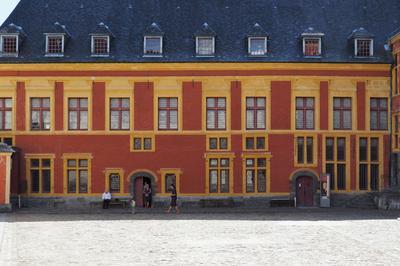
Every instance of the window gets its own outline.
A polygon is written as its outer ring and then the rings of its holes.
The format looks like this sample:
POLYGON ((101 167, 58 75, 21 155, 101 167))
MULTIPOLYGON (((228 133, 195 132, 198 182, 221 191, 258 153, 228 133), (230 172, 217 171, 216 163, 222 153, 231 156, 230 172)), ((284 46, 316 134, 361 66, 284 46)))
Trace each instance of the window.
POLYGON ((267 140, 266 136, 258 135, 244 135, 243 139, 243 143, 244 145, 243 149, 249 151, 263 150, 263 151, 267 150, 267 140))
POLYGON ((69 130, 87 130, 88 128, 88 99, 86 98, 69 98, 68 101, 68 124, 69 130))
POLYGON ((62 35, 47 35, 46 38, 46 55, 54 55, 58 56, 63 55, 64 51, 64 36, 62 35))
POLYGON ((13 146, 14 140, 13 142, 13 137, 9 136, 2 136, 4 137, 0 137, 0 142, 4 143, 10 146, 13 146))
POLYGON ((131 151, 135 152, 148 151, 153 151, 155 150, 154 145, 154 136, 146 135, 136 135, 132 137, 132 140, 131 151))
POLYGON ((74 193, 85 194, 90 192, 89 187, 89 170, 90 168, 89 163, 89 159, 74 158, 66 160, 67 184, 67 193, 74 193))
POLYGON ((11 36, 13 35, 5 35, 7 36, 2 35, 0 41, 0 48, 1 48, 0 52, 4 55, 11 55, 15 56, 18 55, 18 37, 17 35, 11 36))
POLYGON ((347 157, 348 157, 347 153, 349 148, 347 144, 347 140, 346 137, 326 137, 325 140, 325 172, 330 174, 331 180, 331 190, 346 190, 347 172, 347 157))
POLYGON ((380 162, 379 142, 379 138, 375 137, 367 138, 369 137, 360 137, 359 139, 358 162, 359 160, 358 179, 358 185, 360 190, 378 190, 379 186, 380 162))
POLYGON ((263 97, 247 97, 246 100, 246 128, 249 129, 265 129, 266 127, 266 99, 263 97))
POLYGON ((196 43, 197 41, 196 48, 196 54, 199 56, 213 56, 215 52, 215 41, 214 37, 196 37, 196 43))
POLYGON ((246 189, 246 193, 262 193, 267 191, 267 158, 261 157, 255 158, 249 157, 245 159, 245 167, 246 189))
POLYGON ((177 130, 178 128, 178 98, 170 98, 162 97, 164 98, 159 98, 158 104, 158 126, 159 130, 177 130))
POLYGON ((12 112, 12 99, 10 98, 0 98, 0 130, 11 130, 12 128, 12 119, 13 121, 12 112))
POLYGON ((230 159, 228 158, 210 158, 208 162, 209 164, 209 192, 212 193, 228 193, 230 189, 230 159))
POLYGON ((162 168, 160 169, 161 181, 161 190, 160 192, 164 194, 170 192, 171 190, 169 185, 174 184, 176 189, 179 195, 180 189, 180 181, 181 169, 173 168, 162 168))
POLYGON ((176 175, 172 173, 169 173, 165 174, 165 188, 164 186, 165 192, 169 192, 170 190, 170 186, 173 185, 176 187, 176 175))
POLYGON ((207 144, 207 150, 216 151, 224 150, 228 150, 230 146, 230 140, 228 136, 221 137, 215 136, 208 136, 207 139, 208 143, 207 144))
POLYGON ((358 57, 368 57, 373 56, 373 40, 369 39, 355 39, 355 55, 358 57))
POLYGON ((121 179, 120 174, 118 173, 113 173, 109 174, 109 192, 112 193, 120 193, 121 191, 120 185, 121 179))
POLYGON ((314 129, 314 98, 310 97, 296 97, 296 129, 314 129))
POLYGON ((31 98, 31 130, 50 130, 50 98, 31 98))
POLYGON ((370 129, 373 130, 387 130, 388 128, 388 105, 387 98, 371 98, 370 101, 370 129))
POLYGON ((352 99, 348 97, 335 97, 333 100, 333 120, 334 126, 333 124, 334 129, 341 130, 348 130, 352 128, 352 99))
POLYGON ((399 115, 397 114, 393 116, 393 134, 393 143, 394 149, 398 149, 399 147, 399 115))
POLYGON ((248 52, 250 56, 262 56, 266 55, 267 51, 267 38, 265 37, 249 37, 248 40, 248 52))
POLYGON ((109 36, 92 36, 92 43, 91 52, 93 56, 108 56, 109 54, 109 40, 110 40, 109 36))
POLYGON ((321 56, 321 38, 303 38, 303 52, 304 56, 321 56))
POLYGON ((317 157, 316 155, 317 149, 314 147, 318 146, 316 144, 315 138, 311 136, 299 136, 295 138, 295 151, 296 149, 295 158, 295 165, 299 166, 308 165, 312 165, 316 164, 317 157))
POLYGON ((158 56, 162 55, 162 37, 155 36, 153 37, 146 36, 144 39, 144 54, 150 56, 158 56))
POLYGON ((52 159, 48 158, 31 158, 27 159, 29 179, 30 181, 30 193, 51 193, 53 184, 52 183, 52 159))
POLYGON ((226 128, 226 98, 216 97, 211 97, 206 99, 207 119, 207 129, 210 130, 225 130, 226 128))
POLYGON ((110 98, 110 129, 113 130, 129 130, 130 128, 130 99, 128 98, 110 98))

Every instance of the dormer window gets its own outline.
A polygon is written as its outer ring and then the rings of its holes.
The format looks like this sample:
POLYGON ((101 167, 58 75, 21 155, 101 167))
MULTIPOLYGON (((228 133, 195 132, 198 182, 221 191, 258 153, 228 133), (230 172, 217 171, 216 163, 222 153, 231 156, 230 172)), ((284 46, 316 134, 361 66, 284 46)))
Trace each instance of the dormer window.
POLYGON ((1 50, 0 51, 3 56, 18 56, 18 35, 2 35, 0 39, 0 46, 1 50))
POLYGON ((214 56, 215 50, 215 38, 213 37, 196 37, 196 55, 199 56, 214 56))
POLYGON ((64 52, 64 35, 46 35, 46 56, 63 56, 64 52))
POLYGON ((360 57, 369 57, 373 56, 373 40, 371 39, 355 39, 355 56, 360 57))
POLYGON ((262 56, 266 55, 267 51, 267 37, 249 37, 248 40, 248 52, 250 56, 262 56))
POLYGON ((91 48, 92 56, 108 56, 110 51, 110 37, 108 36, 92 36, 91 48))
POLYGON ((162 37, 160 36, 145 36, 144 39, 144 54, 147 56, 161 56, 162 54, 162 37))
POLYGON ((305 37, 303 39, 303 55, 312 57, 315 56, 321 56, 321 38, 317 38, 305 37))

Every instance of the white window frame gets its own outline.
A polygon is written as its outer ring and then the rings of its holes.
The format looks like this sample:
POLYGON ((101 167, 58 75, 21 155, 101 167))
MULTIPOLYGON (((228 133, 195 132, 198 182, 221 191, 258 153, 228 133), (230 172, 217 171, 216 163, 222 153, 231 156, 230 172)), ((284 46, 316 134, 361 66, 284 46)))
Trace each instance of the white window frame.
POLYGON ((354 41, 354 56, 359 58, 363 58, 372 57, 374 54, 374 40, 371 38, 355 38, 354 41), (370 41, 370 49, 369 56, 359 56, 357 55, 358 47, 358 40, 366 40, 370 41))
POLYGON ((196 56, 199 57, 214 57, 215 55, 215 37, 211 36, 198 36, 200 37, 196 37, 196 56), (212 53, 207 55, 200 55, 199 52, 199 39, 212 39, 212 53))
POLYGON ((268 42, 267 37, 248 37, 248 55, 252 57, 266 56, 268 51, 268 42), (251 41, 254 39, 264 39, 264 54, 260 55, 252 55, 251 52, 251 41))
POLYGON ((4 34, 0 35, 0 56, 7 57, 18 57, 19 51, 19 35, 17 34, 4 34), (3 41, 5 37, 16 37, 16 52, 14 53, 4 53, 3 50, 3 41))
POLYGON ((163 55, 163 36, 144 36, 144 42, 143 51, 144 57, 162 57, 163 55), (156 55, 152 54, 147 54, 146 52, 147 38, 159 38, 160 44, 160 54, 156 55))
POLYGON ((48 57, 62 57, 64 56, 65 40, 65 35, 63 34, 44 34, 46 35, 46 39, 45 56, 48 57), (62 53, 49 53, 48 48, 48 43, 49 37, 61 37, 62 39, 62 53))
POLYGON ((306 57, 321 57, 322 55, 322 38, 320 37, 315 37, 309 36, 307 37, 303 37, 303 56, 306 57), (317 39, 319 43, 318 48, 318 52, 319 54, 314 56, 308 55, 305 54, 305 45, 306 47, 305 43, 307 39, 308 40, 309 39, 315 39, 313 40, 317 39))
POLYGON ((110 36, 106 35, 92 35, 91 38, 91 56, 94 57, 109 57, 110 53, 110 36), (96 38, 107 38, 107 54, 95 54, 94 51, 94 39, 96 38))

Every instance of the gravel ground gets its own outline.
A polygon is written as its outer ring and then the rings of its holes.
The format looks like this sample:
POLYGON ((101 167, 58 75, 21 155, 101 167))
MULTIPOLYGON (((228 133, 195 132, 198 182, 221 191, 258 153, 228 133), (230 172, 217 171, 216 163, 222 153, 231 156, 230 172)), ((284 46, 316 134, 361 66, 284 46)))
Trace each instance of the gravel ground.
POLYGON ((400 265, 400 214, 395 212, 332 210, 326 211, 284 210, 275 212, 229 213, 196 213, 186 214, 140 213, 135 215, 106 213, 98 214, 59 214, 17 213, 0 215, 0 265, 173 265, 317 265, 400 265))

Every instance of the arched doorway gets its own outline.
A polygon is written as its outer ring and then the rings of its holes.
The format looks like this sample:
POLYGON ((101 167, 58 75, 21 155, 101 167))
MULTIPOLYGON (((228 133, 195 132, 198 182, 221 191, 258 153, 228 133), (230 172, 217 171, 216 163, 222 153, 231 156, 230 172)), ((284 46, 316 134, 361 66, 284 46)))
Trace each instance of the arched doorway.
POLYGON ((315 195, 317 190, 318 182, 318 178, 316 174, 310 171, 297 171, 292 177, 292 191, 294 192, 296 199, 296 205, 299 207, 308 207, 316 205, 315 199, 315 195))
POLYGON ((150 206, 152 203, 152 196, 155 194, 156 190, 156 180, 154 176, 147 172, 137 172, 132 175, 130 179, 131 179, 131 193, 132 197, 135 201, 137 207, 144 207, 144 201, 143 188, 146 182, 150 186, 152 191, 152 195, 150 198, 150 206))

